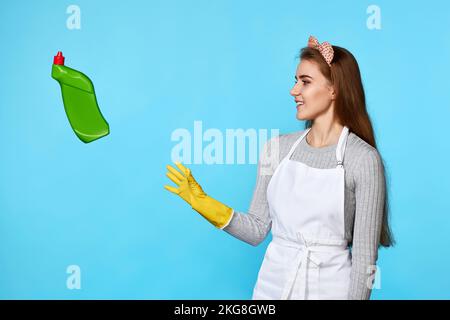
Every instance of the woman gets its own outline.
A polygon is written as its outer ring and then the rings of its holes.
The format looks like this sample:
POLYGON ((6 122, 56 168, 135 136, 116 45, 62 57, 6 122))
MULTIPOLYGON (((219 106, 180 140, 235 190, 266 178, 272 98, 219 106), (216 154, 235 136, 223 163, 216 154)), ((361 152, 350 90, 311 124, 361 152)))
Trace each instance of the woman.
POLYGON ((321 44, 311 35, 307 46, 301 50, 300 59, 295 78, 296 82, 290 93, 294 98, 297 108, 297 120, 306 120, 305 130, 275 137, 267 142, 259 160, 256 186, 248 215, 238 212, 207 195, 193 177, 191 171, 180 163, 175 163, 182 173, 169 165, 167 175, 179 188, 164 186, 168 190, 179 195, 212 224, 237 238, 255 246, 262 242, 271 229, 273 237, 267 248, 253 292, 253 299, 370 299, 379 246, 390 247, 394 242, 388 223, 388 209, 387 192, 383 162, 377 150, 371 122, 366 110, 365 97, 358 65, 352 54, 346 49, 325 42, 321 44), (279 163, 274 158, 282 159, 279 163))

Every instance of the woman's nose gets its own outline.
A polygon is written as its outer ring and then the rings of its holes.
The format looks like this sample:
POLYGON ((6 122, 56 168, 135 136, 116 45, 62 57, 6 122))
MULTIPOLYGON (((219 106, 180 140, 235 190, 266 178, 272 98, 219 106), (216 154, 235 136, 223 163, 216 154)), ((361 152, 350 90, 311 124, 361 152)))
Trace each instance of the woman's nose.
POLYGON ((300 88, 297 84, 293 86, 290 92, 290 93, 292 96, 296 96, 300 94, 300 88))

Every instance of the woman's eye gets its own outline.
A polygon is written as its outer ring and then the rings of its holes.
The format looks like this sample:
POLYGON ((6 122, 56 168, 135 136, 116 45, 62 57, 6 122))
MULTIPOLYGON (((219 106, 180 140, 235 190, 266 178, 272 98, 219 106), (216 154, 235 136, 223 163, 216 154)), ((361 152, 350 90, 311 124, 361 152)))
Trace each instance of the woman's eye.
MULTIPOLYGON (((302 82, 304 85, 309 84, 309 81, 302 80, 302 82)), ((298 80, 295 80, 295 84, 299 83, 298 82, 298 80)))

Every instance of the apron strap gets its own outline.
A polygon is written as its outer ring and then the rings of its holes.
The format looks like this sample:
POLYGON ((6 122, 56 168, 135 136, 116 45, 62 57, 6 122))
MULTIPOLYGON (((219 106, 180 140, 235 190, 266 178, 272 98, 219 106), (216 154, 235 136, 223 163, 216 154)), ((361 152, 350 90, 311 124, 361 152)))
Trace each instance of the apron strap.
POLYGON ((341 133, 338 144, 336 150, 336 152, 337 166, 341 166, 343 169, 343 160, 345 151, 346 143, 348 136, 349 132, 349 128, 346 126, 344 126, 341 133))
POLYGON ((301 141, 307 134, 310 130, 312 128, 309 128, 304 131, 304 132, 295 142, 291 148, 287 156, 287 159, 290 159, 297 146, 301 141))
MULTIPOLYGON (((336 150, 337 167, 338 166, 344 167, 343 166, 343 161, 345 152, 346 144, 349 132, 349 128, 346 126, 344 126, 340 135, 340 136, 336 150)), ((307 129, 306 129, 303 133, 295 142, 291 148, 287 156, 287 159, 290 159, 297 146, 301 141, 308 133, 311 129, 311 127, 307 129)))

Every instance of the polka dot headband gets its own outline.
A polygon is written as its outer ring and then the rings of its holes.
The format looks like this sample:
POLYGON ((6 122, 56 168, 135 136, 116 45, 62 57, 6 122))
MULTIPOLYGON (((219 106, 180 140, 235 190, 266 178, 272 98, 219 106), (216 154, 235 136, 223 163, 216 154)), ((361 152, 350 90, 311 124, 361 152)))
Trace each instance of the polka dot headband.
POLYGON ((331 67, 331 62, 333 58, 334 54, 334 51, 330 43, 324 41, 321 45, 318 41, 314 36, 310 36, 308 42, 308 47, 310 47, 318 50, 324 58, 328 65, 331 67))

